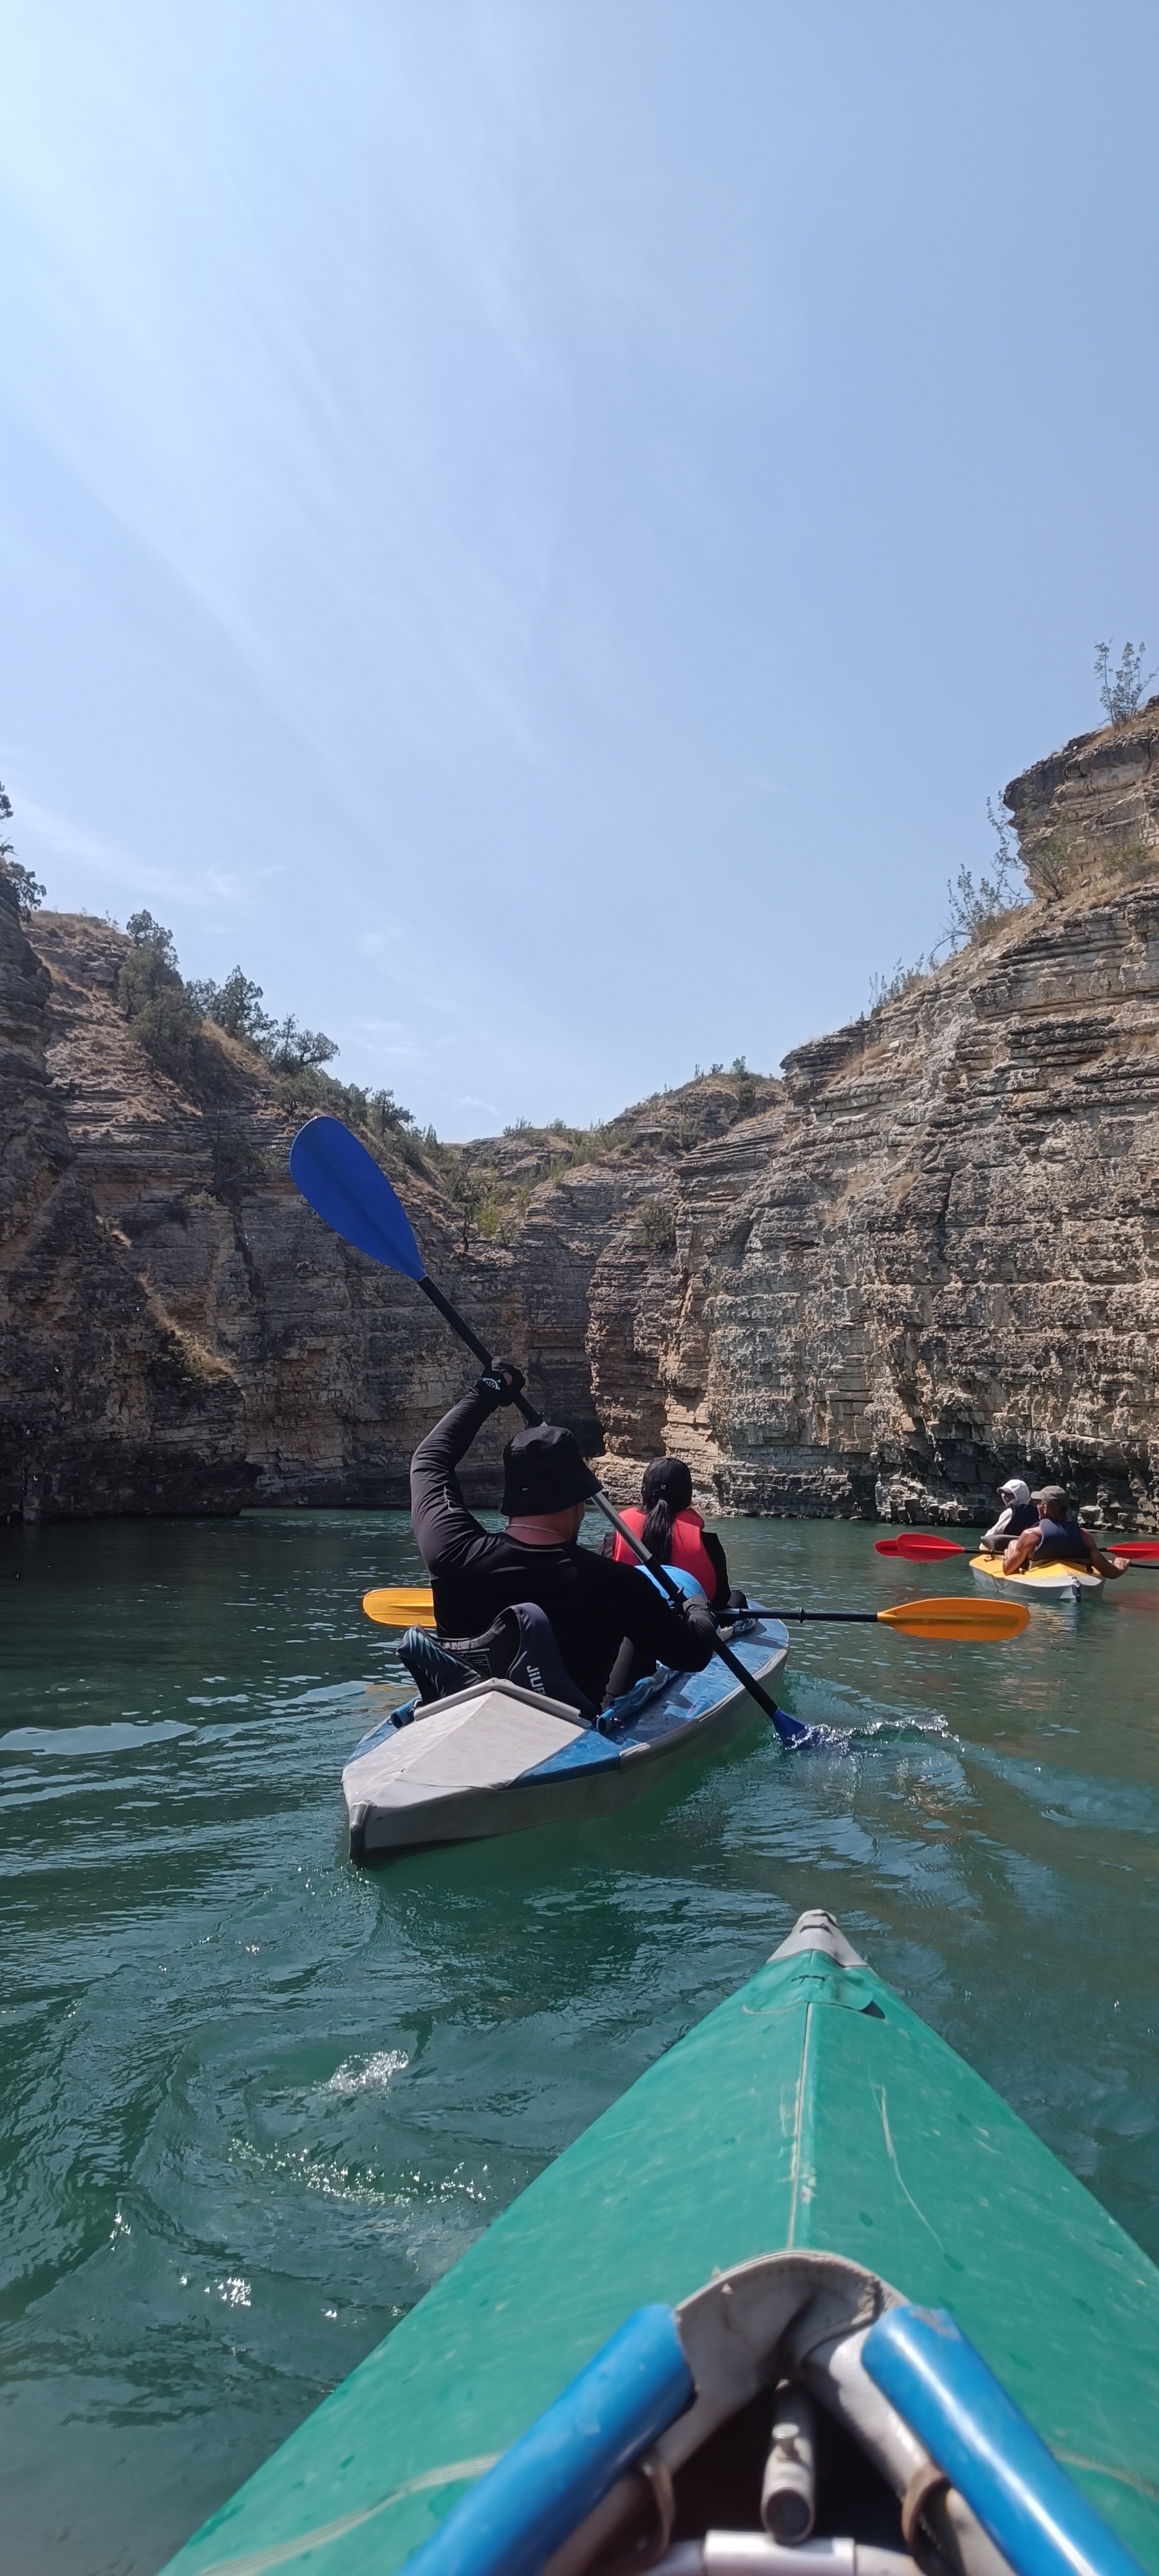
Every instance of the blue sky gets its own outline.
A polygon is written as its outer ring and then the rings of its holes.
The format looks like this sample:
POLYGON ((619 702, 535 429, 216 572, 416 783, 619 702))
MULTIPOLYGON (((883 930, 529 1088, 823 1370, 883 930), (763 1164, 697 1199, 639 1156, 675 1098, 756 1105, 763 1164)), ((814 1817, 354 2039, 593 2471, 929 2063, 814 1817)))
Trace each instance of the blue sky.
POLYGON ((172 926, 187 973, 222 975, 239 959, 267 997, 337 1037, 346 1079, 386 1084, 446 1136, 486 1132, 519 1115, 587 1120, 738 1051, 759 1067, 864 1006, 872 973, 928 947, 944 921, 946 876, 988 863, 987 799, 1022 765, 1098 721, 1095 641, 1159 636, 1152 427, 1159 405, 1154 190, 1159 24, 1153 5, 877 0, 393 0, 9 0, 0 25, 0 579, 0 769, 16 805, 15 840, 58 904, 124 917, 143 904, 172 926))

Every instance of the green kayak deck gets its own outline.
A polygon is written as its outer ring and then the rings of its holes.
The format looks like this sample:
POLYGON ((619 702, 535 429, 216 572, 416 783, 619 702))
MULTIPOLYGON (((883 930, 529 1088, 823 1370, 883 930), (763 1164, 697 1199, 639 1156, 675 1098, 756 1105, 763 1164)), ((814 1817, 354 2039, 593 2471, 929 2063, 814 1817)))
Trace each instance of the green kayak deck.
POLYGON ((520 2196, 352 2375, 169 2563, 178 2576, 271 2576, 276 2568, 333 2576, 390 2576, 431 2533, 468 2486, 540 2413, 639 2305, 683 2300, 718 2272, 780 2247, 832 2251, 871 2269, 912 2300, 950 2310, 1047 2443, 1127 2547, 1159 2576, 1159 2271, 999 2097, 865 1965, 843 1966, 819 1948, 799 1947, 775 1959, 672 2049, 520 2196))

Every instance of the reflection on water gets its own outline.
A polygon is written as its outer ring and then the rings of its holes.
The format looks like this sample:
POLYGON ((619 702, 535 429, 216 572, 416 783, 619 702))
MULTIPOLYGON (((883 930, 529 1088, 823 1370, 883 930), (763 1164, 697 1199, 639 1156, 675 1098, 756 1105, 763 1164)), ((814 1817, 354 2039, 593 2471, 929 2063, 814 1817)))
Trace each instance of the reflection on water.
MULTIPOLYGON (((786 1755, 771 1738, 606 1822, 409 1859, 362 1877, 346 1865, 338 1773, 349 1748, 404 1686, 387 1637, 360 1617, 361 1590, 418 1570, 403 1516, 291 1513, 222 1524, 118 1523, 0 1535, 6 1981, 0 2029, 6 2216, 0 2313, 0 2569, 25 2576, 128 2576, 158 2563, 388 2327, 523 2184, 668 2045, 764 1959, 802 1906, 823 1902, 908 2000, 986 2074, 1156 2257, 1159 2253, 1154 2001, 1159 1575, 1132 1575, 1094 1610, 1035 1610, 1026 1635, 1007 1648, 917 1645, 888 1630, 796 1629, 782 1700, 826 1737, 815 1751, 786 1755)), ((876 1557, 867 1529, 752 1522, 722 1525, 735 1577, 776 1605, 873 1606, 971 1580, 876 1557)))

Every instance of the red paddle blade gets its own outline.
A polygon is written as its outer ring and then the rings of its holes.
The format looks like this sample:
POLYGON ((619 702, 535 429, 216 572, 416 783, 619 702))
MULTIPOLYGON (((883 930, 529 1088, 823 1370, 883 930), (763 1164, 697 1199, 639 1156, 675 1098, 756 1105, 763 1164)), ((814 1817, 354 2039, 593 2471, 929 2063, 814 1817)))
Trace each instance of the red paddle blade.
POLYGON ((1133 1561, 1159 1563, 1159 1540, 1121 1540, 1113 1534, 1101 1538, 1100 1543, 1107 1553, 1121 1556, 1133 1561))
POLYGON ((962 1546, 933 1534, 904 1532, 897 1536, 875 1542, 876 1551, 884 1555, 899 1556, 910 1561, 929 1561, 967 1552, 962 1546))

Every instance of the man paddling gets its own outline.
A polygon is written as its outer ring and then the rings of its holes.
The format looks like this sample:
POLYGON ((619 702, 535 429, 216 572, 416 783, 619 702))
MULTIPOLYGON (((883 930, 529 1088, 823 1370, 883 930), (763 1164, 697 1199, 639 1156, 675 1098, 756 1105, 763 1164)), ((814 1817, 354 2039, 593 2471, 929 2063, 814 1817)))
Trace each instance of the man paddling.
POLYGON ((479 1379, 473 1392, 453 1407, 418 1446, 411 1462, 412 1526, 431 1579, 437 1630, 445 1641, 478 1638, 502 1611, 520 1603, 534 1603, 546 1614, 567 1671, 589 1701, 600 1707, 617 1652, 626 1636, 642 1655, 682 1671, 701 1671, 714 1651, 715 1626, 705 1603, 693 1601, 676 1611, 646 1575, 577 1545, 586 1504, 599 1487, 571 1433, 546 1423, 521 1430, 506 1444, 503 1457, 505 1533, 488 1533, 465 1506, 454 1470, 493 1411, 515 1402, 525 1382, 519 1369, 507 1364, 479 1379))
POLYGON ((1051 1484, 1031 1496, 1038 1515, 1036 1527, 1025 1531, 1006 1548, 1003 1558, 1003 1572, 1014 1573, 1028 1562, 1038 1566, 1076 1564, 1114 1580, 1129 1570, 1129 1560, 1105 1554, 1078 1521, 1069 1517, 1069 1499, 1062 1488, 1051 1484))

